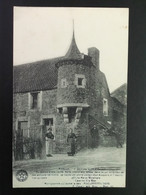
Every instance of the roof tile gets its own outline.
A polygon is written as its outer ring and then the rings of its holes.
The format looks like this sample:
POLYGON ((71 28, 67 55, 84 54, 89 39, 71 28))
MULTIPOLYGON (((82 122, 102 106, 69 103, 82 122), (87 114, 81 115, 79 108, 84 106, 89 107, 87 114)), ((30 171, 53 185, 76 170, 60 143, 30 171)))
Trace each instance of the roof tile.
POLYGON ((55 65, 62 57, 58 58, 56 58, 48 60, 39 61, 32 63, 25 64, 17 66, 14 66, 13 77, 13 89, 14 93, 18 93, 25 92, 52 89, 56 87, 57 85, 57 70, 55 66, 55 65))

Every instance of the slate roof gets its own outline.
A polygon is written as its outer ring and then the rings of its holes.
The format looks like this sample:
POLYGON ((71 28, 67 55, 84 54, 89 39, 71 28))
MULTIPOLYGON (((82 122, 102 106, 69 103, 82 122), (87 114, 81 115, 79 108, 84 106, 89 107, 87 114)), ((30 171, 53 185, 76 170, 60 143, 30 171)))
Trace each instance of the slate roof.
POLYGON ((55 66, 56 63, 64 57, 58 57, 60 58, 56 58, 47 60, 39 61, 32 63, 23 64, 23 65, 14 66, 13 77, 13 92, 16 93, 26 92, 33 91, 46 90, 53 89, 57 87, 57 70, 55 66))
MULTIPOLYGON (((78 48, 75 40, 74 31, 71 43, 69 48, 65 56, 52 59, 44 60, 31 63, 24 64, 22 65, 14 66, 13 77, 13 92, 16 93, 21 93, 28 92, 45 90, 49 90, 57 88, 57 69, 56 65, 59 61, 70 60, 79 60, 83 59, 83 57, 78 48)), ((106 78, 102 72, 100 72, 101 77, 106 83, 106 78)), ((92 57, 85 55, 84 54, 84 58, 90 59, 92 57)), ((106 84, 108 87, 107 83, 106 84)))
POLYGON ((124 105, 128 104, 127 103, 127 96, 126 98, 127 94, 127 84, 126 83, 122 85, 115 90, 111 93, 111 96, 115 98, 124 105))
POLYGON ((74 33, 73 31, 73 35, 71 43, 69 48, 65 56, 57 58, 40 61, 35 62, 31 63, 24 64, 22 65, 14 66, 13 77, 13 92, 16 93, 20 93, 32 91, 48 90, 53 89, 57 87, 57 69, 55 65, 55 64, 61 60, 76 59, 76 60, 81 59, 82 59, 82 55, 79 50, 76 43, 74 33))
POLYGON ((65 59, 82 59, 82 55, 79 50, 76 43, 74 33, 73 31, 73 35, 71 43, 69 48, 65 56, 65 59))

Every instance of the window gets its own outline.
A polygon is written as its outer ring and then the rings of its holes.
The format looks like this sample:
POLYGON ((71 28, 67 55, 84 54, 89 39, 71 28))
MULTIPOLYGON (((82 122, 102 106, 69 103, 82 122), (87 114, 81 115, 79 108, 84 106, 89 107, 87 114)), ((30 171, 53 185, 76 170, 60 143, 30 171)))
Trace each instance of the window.
POLYGON ((73 120, 74 122, 74 120, 76 113, 76 107, 68 107, 68 116, 69 122, 70 124, 73 120))
POLYGON ((44 125, 47 126, 51 126, 49 127, 53 126, 53 118, 46 118, 42 119, 44 120, 44 125))
POLYGON ((33 93, 31 94, 32 98, 32 103, 31 107, 32 109, 36 109, 38 104, 38 93, 33 93))
POLYGON ((82 86, 83 84, 83 78, 78 78, 78 86, 82 86))
POLYGON ((61 88, 66 88, 67 86, 67 82, 65 78, 63 79, 61 79, 61 88))
POLYGON ((75 77, 75 85, 79 88, 85 88, 86 83, 85 76, 81 74, 76 74, 75 77))
POLYGON ((108 116, 108 101, 105 97, 103 100, 103 114, 104 116, 108 116))
POLYGON ((42 92, 43 91, 39 92, 28 93, 29 97, 28 101, 29 105, 29 109, 37 109, 41 110, 42 108, 42 92))
POLYGON ((44 128, 45 132, 46 131, 50 128, 52 128, 52 132, 54 135, 55 137, 55 123, 54 118, 43 118, 42 120, 44 128))

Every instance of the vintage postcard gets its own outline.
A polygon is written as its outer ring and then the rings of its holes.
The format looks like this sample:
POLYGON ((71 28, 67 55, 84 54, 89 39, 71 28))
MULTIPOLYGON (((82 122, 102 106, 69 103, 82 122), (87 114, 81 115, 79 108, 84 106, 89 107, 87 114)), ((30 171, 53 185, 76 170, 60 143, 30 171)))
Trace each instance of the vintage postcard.
POLYGON ((13 137, 12 141, 13 145, 13 188, 70 187, 126 187, 126 168, 127 104, 127 80, 128 58, 128 28, 129 12, 128 8, 86 8, 20 7, 14 7, 13 29, 14 35, 13 58, 13 137))

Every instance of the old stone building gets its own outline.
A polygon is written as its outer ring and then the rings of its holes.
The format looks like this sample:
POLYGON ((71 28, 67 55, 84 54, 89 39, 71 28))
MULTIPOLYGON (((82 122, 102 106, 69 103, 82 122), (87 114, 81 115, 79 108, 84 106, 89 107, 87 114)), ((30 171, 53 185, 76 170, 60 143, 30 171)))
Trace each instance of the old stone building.
MULTIPOLYGON (((66 141, 69 128, 71 127, 77 136, 77 150, 85 148, 90 148, 92 139, 90 131, 94 124, 96 124, 99 130, 99 144, 106 146, 115 146, 115 137, 106 133, 113 126, 113 114, 123 112, 121 103, 116 107, 110 94, 107 82, 104 73, 100 71, 99 60, 99 50, 94 47, 88 49, 88 55, 81 53, 78 48, 75 39, 74 32, 71 43, 65 56, 57 58, 34 62, 17 66, 14 67, 14 87, 13 110, 14 111, 13 118, 13 126, 14 134, 19 134, 19 139, 24 138, 31 138, 37 142, 40 141, 40 146, 36 149, 35 143, 33 146, 36 150, 35 155, 37 155, 37 151, 40 150, 41 157, 45 157, 45 138, 44 134, 49 126, 52 126, 53 132, 55 136, 54 145, 53 147, 54 153, 66 153, 67 142, 66 141)), ((22 152, 26 153, 25 150, 22 145, 22 152)))
POLYGON ((119 135, 120 133, 120 142, 123 143, 126 141, 126 132, 127 126, 126 128, 127 122, 126 124, 127 108, 127 84, 123 84, 123 85, 119 87, 111 93, 112 100, 113 104, 113 125, 112 125, 114 129, 118 132, 119 135))

